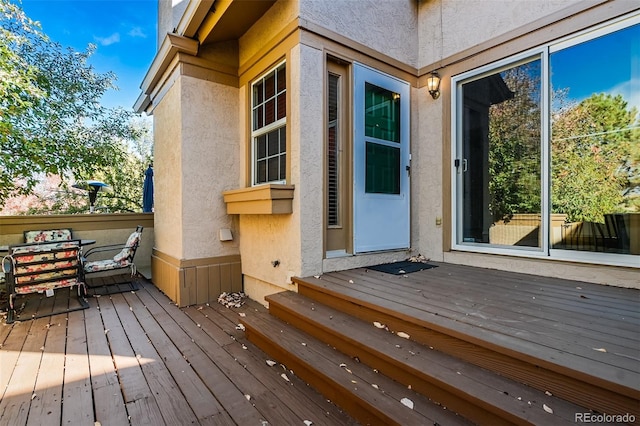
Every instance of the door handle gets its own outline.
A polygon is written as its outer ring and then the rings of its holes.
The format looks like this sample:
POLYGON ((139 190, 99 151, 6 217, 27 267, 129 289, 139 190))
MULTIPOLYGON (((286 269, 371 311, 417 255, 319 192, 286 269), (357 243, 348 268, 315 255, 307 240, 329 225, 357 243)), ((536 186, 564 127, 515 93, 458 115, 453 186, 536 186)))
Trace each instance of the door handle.
POLYGON ((458 171, 459 172, 460 172, 459 168, 460 168, 462 162, 462 172, 467 172, 468 168, 468 160, 466 159, 461 159, 463 160, 457 159, 454 160, 454 165, 458 171))

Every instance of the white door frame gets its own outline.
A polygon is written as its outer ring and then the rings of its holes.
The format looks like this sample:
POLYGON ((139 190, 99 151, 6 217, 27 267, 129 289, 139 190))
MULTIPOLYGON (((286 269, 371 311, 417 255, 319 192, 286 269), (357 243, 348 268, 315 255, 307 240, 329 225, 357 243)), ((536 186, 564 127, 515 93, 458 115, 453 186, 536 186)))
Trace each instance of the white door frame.
POLYGON ((354 180, 353 200, 354 206, 353 224, 355 253, 410 248, 410 87, 408 83, 387 75, 368 67, 355 63, 354 68, 354 180), (365 82, 387 89, 400 97, 400 143, 365 136, 365 82), (374 143, 379 146, 398 147, 400 151, 400 189, 399 194, 377 193, 365 193, 366 163, 366 143, 374 143))

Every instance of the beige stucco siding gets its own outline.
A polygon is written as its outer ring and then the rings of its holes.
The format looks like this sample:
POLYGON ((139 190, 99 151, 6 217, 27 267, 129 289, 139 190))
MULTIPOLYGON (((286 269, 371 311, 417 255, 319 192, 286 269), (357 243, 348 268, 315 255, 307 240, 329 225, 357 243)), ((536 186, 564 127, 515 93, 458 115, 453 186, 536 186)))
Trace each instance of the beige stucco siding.
MULTIPOLYGON (((240 215, 241 251, 244 275, 256 282, 267 282, 286 288, 290 286, 292 276, 321 273, 323 252, 322 245, 322 192, 317 185, 322 182, 323 128, 321 117, 323 108, 323 55, 321 51, 299 44, 288 55, 287 67, 289 75, 288 97, 300 101, 289 106, 287 121, 289 140, 287 153, 291 165, 288 183, 295 185, 292 214, 280 215, 240 215)), ((259 301, 260 296, 251 294, 251 286, 246 290, 259 301)))
POLYGON ((182 147, 180 141, 182 137, 181 92, 180 81, 177 81, 167 92, 163 100, 154 111, 154 181, 155 187, 154 200, 155 222, 155 247, 164 252, 177 258, 181 258, 182 248, 182 206, 180 201, 182 197, 182 177, 181 168, 175 166, 182 164, 182 147))
POLYGON ((419 1, 419 17, 418 36, 421 41, 418 46, 419 68, 426 66, 480 44, 485 41, 509 32, 581 1, 577 0, 456 0, 450 1, 442 0, 440 1, 419 1))
POLYGON ((155 245, 158 250, 178 259, 188 259, 238 254, 238 237, 230 242, 221 242, 219 238, 219 228, 229 228, 237 235, 237 220, 227 215, 222 197, 222 191, 236 187, 239 167, 238 110, 238 89, 181 75, 169 90, 154 112, 155 156, 155 182, 156 186, 155 213, 158 226, 155 245))
POLYGON ((292 150, 291 176, 299 182, 296 186, 300 189, 294 199, 294 210, 300 211, 301 245, 301 268, 299 272, 302 276, 318 274, 322 272, 323 245, 323 211, 324 151, 324 71, 325 67, 323 51, 303 45, 300 45, 292 51, 292 59, 296 58, 299 65, 294 67, 291 71, 292 80, 297 82, 292 88, 291 97, 300 101, 292 106, 292 124, 291 128, 292 150), (296 138, 299 142, 295 143, 296 138))
POLYGON ((443 144, 440 136, 442 131, 442 109, 439 101, 435 101, 427 94, 423 88, 412 88, 412 132, 411 151, 412 155, 411 186, 411 236, 412 248, 415 254, 419 253, 433 260, 442 260, 443 239, 442 224, 436 225, 436 219, 443 219, 443 144))
POLYGON ((182 135, 183 155, 181 169, 183 192, 182 203, 183 215, 183 246, 182 257, 188 259, 236 254, 238 250, 238 240, 230 242, 220 242, 219 235, 219 228, 234 228, 233 218, 226 214, 221 192, 235 187, 239 170, 238 109, 238 89, 211 82, 182 76, 182 135))
POLYGON ((311 22, 381 53, 413 67, 417 66, 418 40, 418 24, 416 11, 418 2, 414 0, 393 0, 389 1, 369 0, 354 1, 349 0, 320 1, 316 0, 300 0, 300 20, 311 22))
POLYGON ((243 65, 256 56, 259 52, 265 48, 265 44, 274 39, 283 28, 298 17, 299 4, 297 0, 282 0, 277 2, 262 16, 260 20, 251 27, 239 40, 239 64, 243 65))

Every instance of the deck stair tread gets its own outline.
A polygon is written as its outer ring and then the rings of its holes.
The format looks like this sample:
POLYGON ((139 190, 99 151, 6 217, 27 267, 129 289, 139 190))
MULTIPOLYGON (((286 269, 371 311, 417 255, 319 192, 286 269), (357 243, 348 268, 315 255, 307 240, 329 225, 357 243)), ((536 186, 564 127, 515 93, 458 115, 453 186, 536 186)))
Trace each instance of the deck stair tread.
POLYGON ((271 315, 265 313, 251 312, 239 320, 245 327, 245 332, 248 339, 261 348, 281 364, 272 368, 283 368, 282 373, 287 375, 291 372, 309 383, 364 424, 383 425, 412 425, 416 424, 441 425, 469 425, 469 421, 453 412, 431 401, 426 397, 342 353, 295 327, 286 323, 271 315), (405 397, 414 404, 413 410, 401 402, 405 397))
MULTIPOLYGON (((400 326, 412 335, 412 339, 436 347, 444 352, 451 353, 472 363, 489 369, 543 391, 548 390, 564 399, 599 412, 629 413, 640 417, 640 377, 637 366, 638 353, 637 346, 627 355, 598 352, 599 345, 589 349, 586 356, 576 355, 573 346, 560 351, 552 344, 539 344, 546 336, 530 336, 523 338, 520 329, 499 332, 482 323, 473 325, 446 316, 438 306, 425 310, 422 300, 416 300, 417 294, 412 297, 387 293, 397 291, 386 287, 395 285, 392 279, 377 277, 365 270, 354 270, 351 276, 337 273, 316 277, 294 278, 300 293, 368 321, 374 321, 383 318, 392 330, 398 331, 400 326), (622 367, 620 360, 627 356, 636 366, 633 370, 622 367), (589 357, 601 357, 598 362, 589 357)), ((456 305, 458 296, 452 294, 448 306, 456 305)), ((588 309, 583 308, 582 318, 589 318, 588 309)), ((403 283, 411 286, 413 278, 407 278, 403 283)), ((575 289, 575 283, 571 282, 566 287, 575 289)), ((637 297, 637 293, 630 293, 628 297, 637 297)), ((439 276, 431 280, 448 278, 439 276)), ((507 304, 504 309, 512 309, 507 304)), ((582 284, 587 290, 589 285, 582 284)))
POLYGON ((433 400, 477 422, 496 424, 574 424, 575 412, 585 412, 584 408, 504 377, 485 369, 407 339, 389 331, 293 292, 282 292, 267 297, 272 314, 293 323, 298 327, 329 343, 348 355, 357 358, 363 363, 424 394, 433 400))
MULTIPOLYGON (((386 306, 377 306, 376 309, 385 309, 392 312, 401 312, 411 321, 428 323, 434 330, 443 330, 471 343, 499 350, 519 358, 530 358, 552 369, 569 367, 576 373, 591 381, 598 382, 603 386, 611 386, 615 391, 635 397, 640 397, 640 365, 637 361, 637 341, 627 350, 628 354, 620 357, 619 362, 627 365, 623 376, 620 376, 619 371, 602 364, 591 363, 588 359, 607 356, 593 348, 599 348, 596 344, 583 347, 567 341, 559 341, 548 333, 541 332, 534 335, 528 335, 529 332, 502 324, 492 324, 468 314, 461 309, 459 312, 451 311, 447 314, 425 312, 423 308, 425 301, 421 299, 412 305, 401 303, 394 304, 382 290, 375 289, 375 284, 371 283, 368 292, 387 297, 386 306), (571 352, 581 352, 574 355, 568 354, 560 349, 564 345, 571 345, 571 352)), ((330 286, 341 285, 339 277, 326 275, 318 279, 314 277, 305 278, 304 286, 315 286, 320 289, 326 289, 330 286)), ((361 293, 345 286, 341 297, 361 297, 361 293)), ((358 285, 367 285, 367 283, 358 281, 358 285)), ((361 303, 368 303, 365 299, 361 303)))

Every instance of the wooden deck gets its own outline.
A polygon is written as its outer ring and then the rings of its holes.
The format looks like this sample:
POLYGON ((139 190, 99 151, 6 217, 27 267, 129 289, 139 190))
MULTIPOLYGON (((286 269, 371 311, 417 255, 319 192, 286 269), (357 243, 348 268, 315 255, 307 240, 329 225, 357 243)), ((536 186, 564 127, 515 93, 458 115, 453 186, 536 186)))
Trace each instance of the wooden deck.
MULTIPOLYGON (((398 363, 397 392, 380 375, 398 347, 409 348, 383 335, 375 350, 387 351, 387 363, 371 371, 364 358, 378 362, 374 355, 325 353, 321 343, 311 345, 311 337, 280 324, 261 305, 249 300, 240 309, 229 309, 215 303, 179 309, 153 285, 142 280, 138 290, 89 298, 91 308, 27 321, 33 313, 43 313, 77 303, 73 297, 58 291, 55 298, 32 297, 21 312, 22 323, 0 324, 0 425, 95 424, 107 425, 266 424, 276 425, 303 424, 306 419, 317 425, 347 425, 358 423, 298 377, 312 377, 287 354, 300 350, 324 372, 333 376, 334 382, 306 380, 349 409, 351 403, 337 394, 335 383, 371 393, 373 405, 355 407, 364 423, 391 424, 366 420, 375 409, 385 410, 373 389, 384 388, 389 397, 407 394, 406 378, 418 391, 417 374, 426 373, 433 361, 417 355, 436 356, 451 364, 437 368, 436 375, 451 367, 451 378, 462 378, 460 393, 473 394, 473 389, 465 388, 471 369, 418 346, 409 351, 415 370, 408 375, 398 363), (272 357, 247 340, 238 324, 251 318, 289 348, 278 354, 275 343, 263 342, 272 357), (371 381, 371 386, 361 387, 342 366, 348 364, 361 382, 371 381), (267 359, 287 363, 269 365, 267 359)), ((554 408, 558 420, 571 425, 574 414, 585 407, 610 414, 634 413, 640 419, 640 291, 434 262, 436 268, 403 275, 390 275, 365 268, 325 274, 319 277, 295 278, 301 296, 313 299, 300 305, 302 316, 288 322, 299 327, 305 314, 324 322, 325 335, 338 330, 338 320, 346 326, 345 335, 368 336, 374 320, 386 324, 393 332, 406 331, 416 342, 538 389, 539 394, 514 385, 507 391, 489 378, 483 385, 503 390, 488 399, 511 399, 530 394, 523 418, 534 414, 545 419, 541 401, 554 408), (320 302, 362 320, 363 324, 321 307, 320 302), (571 401, 563 406, 557 397, 571 401), (622 395, 621 401, 606 396, 622 395)), ((421 404, 416 394, 416 415, 435 418, 442 413, 426 411, 428 395, 421 404)), ((391 401, 385 415, 397 412, 399 401, 391 401)), ((461 415, 473 419, 473 409, 466 416, 464 399, 460 399, 461 415)), ((320 331, 320 322, 308 323, 307 332, 320 331)), ((463 417, 439 424, 465 424, 463 417)), ((527 404, 522 397, 508 404, 527 404)), ((326 347, 339 347, 337 339, 326 347)), ((527 420, 506 422, 527 424, 527 420)))
POLYGON ((314 282, 324 284, 336 292, 343 293, 391 310, 398 310, 415 317, 436 317, 461 331, 465 331, 534 355, 545 360, 556 359, 560 362, 640 390, 640 290, 622 288, 456 265, 432 263, 439 267, 404 275, 393 275, 374 271, 364 268, 326 274, 314 282))
MULTIPOLYGON (((267 365, 268 356, 246 340, 242 331, 237 329, 241 313, 265 310, 253 301, 233 310, 216 303, 179 309, 150 283, 140 282, 140 290, 89 298, 91 308, 7 325, 0 323, 0 425, 92 425, 97 422, 102 425, 276 425, 303 424, 306 419, 317 425, 348 425, 356 422, 278 363, 267 365)), ((42 310, 53 304, 76 303, 73 298, 59 293, 55 298, 27 301, 22 318, 30 318, 29 309, 42 310)))
POLYGON ((588 283, 449 264, 430 262, 438 267, 403 275, 393 275, 364 268, 325 274, 319 277, 296 278, 300 294, 370 322, 377 321, 387 324, 395 332, 403 331, 419 342, 544 391, 550 391, 584 407, 607 413, 629 412, 640 418, 640 290, 598 285, 588 283))

